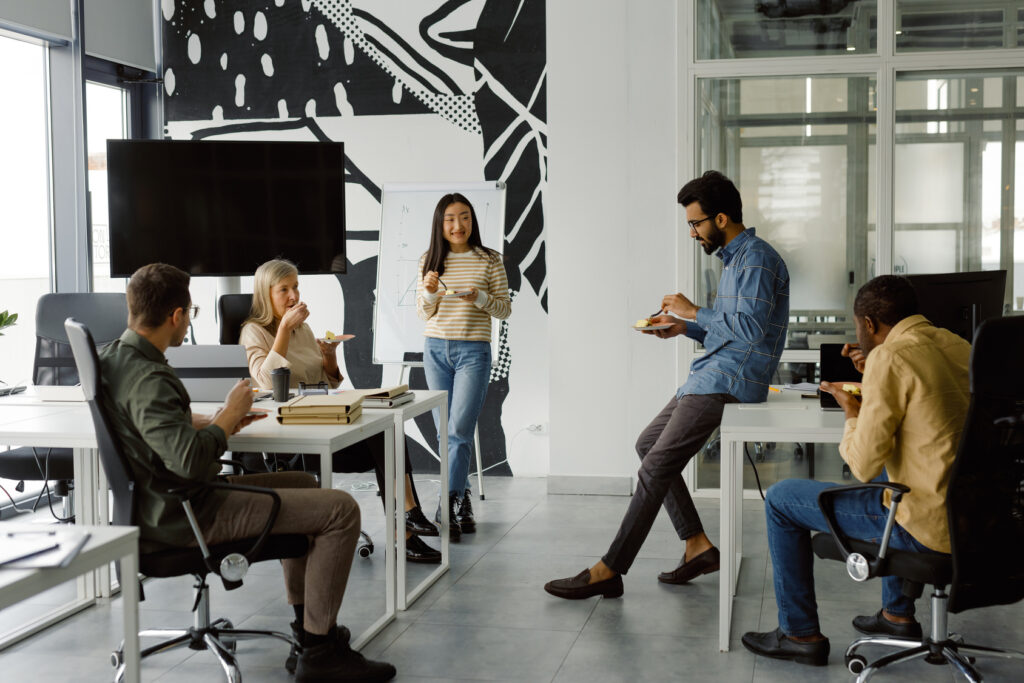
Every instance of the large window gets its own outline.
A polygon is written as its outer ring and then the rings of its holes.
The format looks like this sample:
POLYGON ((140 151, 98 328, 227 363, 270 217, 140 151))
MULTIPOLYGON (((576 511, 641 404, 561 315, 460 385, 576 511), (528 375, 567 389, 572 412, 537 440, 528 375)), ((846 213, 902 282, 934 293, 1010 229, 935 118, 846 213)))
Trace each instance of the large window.
POLYGON ((0 273, 0 309, 19 314, 18 325, 4 330, 0 342, 0 380, 9 384, 30 382, 34 348, 34 318, 37 299, 51 290, 49 189, 45 58, 43 47, 0 35, 0 132, 0 242, 3 246, 0 273))
MULTIPOLYGON (((816 381, 819 344, 853 339, 852 300, 859 286, 881 273, 914 274, 1006 269, 1005 312, 1024 313, 1024 49, 1024 0, 860 0, 796 1, 681 0, 681 93, 694 93, 682 106, 681 139, 695 144, 680 151, 686 179, 708 169, 720 169, 736 182, 744 199, 744 222, 779 249, 791 273, 791 313, 789 334, 776 382, 816 381)), ((760 444, 750 449, 764 485, 791 475, 840 480, 845 475, 834 446, 806 444, 760 444)), ((714 300, 721 261, 682 241, 679 252, 694 265, 682 285, 703 305, 714 300)), ((691 474, 697 487, 718 488, 717 452, 713 441, 691 474)), ((685 344, 682 368, 702 350, 685 344)))
POLYGON ((93 291, 102 292, 123 292, 126 282, 122 279, 111 279, 109 275, 109 251, 106 143, 107 139, 123 139, 127 137, 127 93, 123 88, 89 80, 86 85, 88 173, 90 204, 91 243, 93 291))

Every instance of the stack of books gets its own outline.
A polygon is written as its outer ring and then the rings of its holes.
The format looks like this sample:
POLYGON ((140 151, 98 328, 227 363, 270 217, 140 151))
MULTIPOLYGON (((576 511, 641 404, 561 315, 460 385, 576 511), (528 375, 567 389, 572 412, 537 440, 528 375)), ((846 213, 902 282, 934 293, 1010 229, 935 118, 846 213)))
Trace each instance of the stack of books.
POLYGON ((278 421, 282 424, 349 424, 357 420, 362 411, 363 396, 360 392, 348 391, 335 394, 323 395, 303 395, 295 397, 278 408, 278 421))
POLYGON ((357 390, 363 397, 362 406, 366 408, 391 408, 399 406, 412 401, 415 397, 414 393, 410 391, 408 384, 402 384, 396 386, 357 390))

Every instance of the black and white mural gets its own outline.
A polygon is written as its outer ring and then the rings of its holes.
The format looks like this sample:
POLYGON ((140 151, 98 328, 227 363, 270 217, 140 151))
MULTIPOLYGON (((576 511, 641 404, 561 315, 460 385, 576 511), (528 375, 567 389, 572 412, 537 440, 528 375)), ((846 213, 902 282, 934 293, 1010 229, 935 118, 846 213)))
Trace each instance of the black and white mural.
MULTIPOLYGON (((216 0, 162 0, 165 111, 168 136, 181 139, 230 138, 344 141, 346 148, 348 273, 337 277, 344 331, 366 331, 344 345, 343 373, 357 386, 379 386, 385 371, 372 363, 371 327, 376 279, 381 186, 384 182, 502 181, 506 184, 505 257, 513 303, 512 318, 498 326, 499 349, 480 426, 484 466, 487 473, 547 472, 545 443, 543 462, 536 461, 530 441, 519 437, 526 425, 547 422, 547 285, 544 242, 543 199, 547 178, 545 0, 216 0)), ((412 455, 417 471, 437 470, 436 456, 423 445, 436 443, 436 432, 430 419, 420 420, 412 455)), ((412 373, 413 388, 426 388, 421 369, 412 373)))

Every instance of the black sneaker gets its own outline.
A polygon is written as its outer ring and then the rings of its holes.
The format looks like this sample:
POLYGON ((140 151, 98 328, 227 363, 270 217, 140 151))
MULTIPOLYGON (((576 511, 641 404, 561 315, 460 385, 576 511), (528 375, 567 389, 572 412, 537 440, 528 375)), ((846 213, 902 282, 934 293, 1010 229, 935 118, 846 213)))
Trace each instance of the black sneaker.
POLYGON ((334 626, 328 634, 326 642, 311 646, 305 646, 298 659, 295 675, 296 683, 315 683, 341 681, 358 681, 369 683, 389 681, 396 675, 396 670, 391 664, 369 660, 349 647, 348 630, 334 626))
MULTIPOLYGON (((448 500, 449 510, 449 540, 452 542, 460 542, 462 531, 461 526, 458 520, 457 508, 459 499, 457 493, 451 493, 448 500)), ((441 524, 441 507, 440 501, 435 516, 435 522, 441 524)))
POLYGON ((459 500, 458 507, 458 519, 462 533, 468 534, 475 533, 476 530, 471 501, 471 493, 467 490, 459 500))

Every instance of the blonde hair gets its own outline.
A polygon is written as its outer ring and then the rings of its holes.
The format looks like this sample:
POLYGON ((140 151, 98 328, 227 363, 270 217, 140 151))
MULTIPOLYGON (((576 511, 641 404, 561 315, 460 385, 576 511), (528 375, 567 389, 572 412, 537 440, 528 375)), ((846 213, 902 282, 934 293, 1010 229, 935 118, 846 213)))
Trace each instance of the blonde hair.
POLYGON ((243 322, 243 326, 249 323, 254 323, 272 332, 276 327, 272 302, 270 296, 270 290, 282 280, 290 276, 298 276, 298 269, 292 262, 282 259, 274 259, 266 262, 259 266, 255 273, 253 287, 254 293, 249 317, 243 322))

